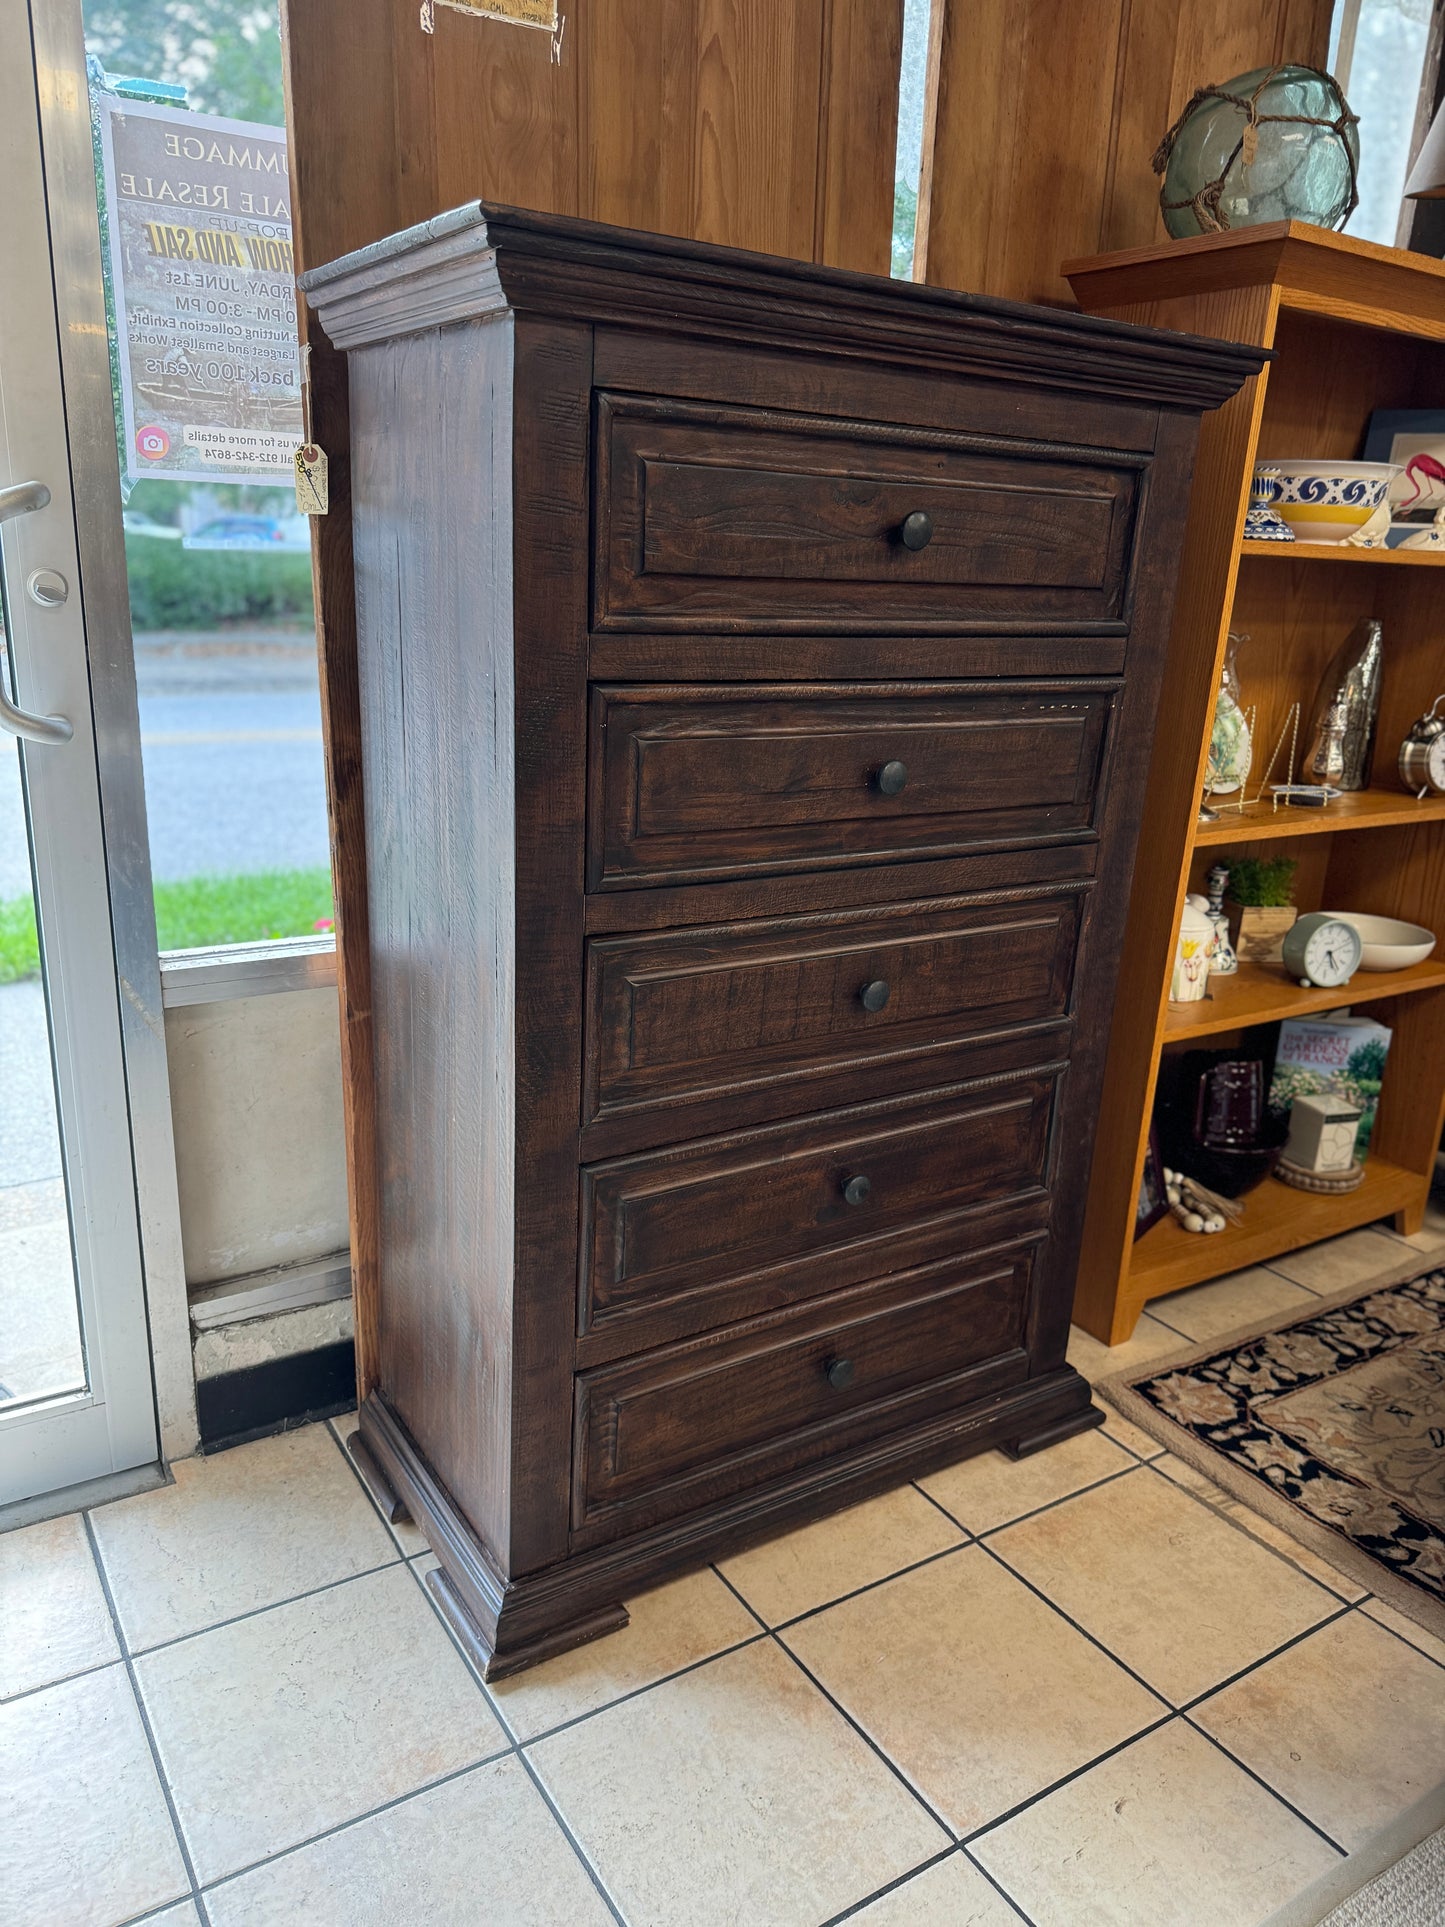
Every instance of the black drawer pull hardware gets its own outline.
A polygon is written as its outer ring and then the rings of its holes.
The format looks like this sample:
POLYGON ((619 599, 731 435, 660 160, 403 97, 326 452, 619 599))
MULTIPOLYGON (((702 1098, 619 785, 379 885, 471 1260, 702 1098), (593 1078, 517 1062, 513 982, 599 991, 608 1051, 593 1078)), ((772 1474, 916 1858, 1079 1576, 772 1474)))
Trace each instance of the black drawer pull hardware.
POLYGON ((853 1362, 846 1358, 836 1358, 827 1362, 824 1369, 827 1380, 832 1388, 840 1391, 848 1389, 854 1380, 855 1370, 853 1362))
POLYGON ((846 1181, 843 1188, 843 1195, 847 1203, 852 1206, 862 1205, 871 1194, 871 1182, 866 1175, 859 1174, 846 1181))
POLYGON ((931 516, 925 511, 919 510, 908 514, 900 525, 899 533, 903 546, 912 551, 919 551, 927 546, 934 534, 934 525, 931 516))
POLYGON ((863 988, 860 995, 863 1006, 869 1013, 877 1013, 887 1006, 891 993, 891 988, 887 981, 879 979, 869 982, 863 988))
POLYGON ((906 764, 897 760, 891 760, 883 765, 878 771, 875 778, 876 787, 882 795, 893 797, 901 793, 907 785, 908 771, 906 764))

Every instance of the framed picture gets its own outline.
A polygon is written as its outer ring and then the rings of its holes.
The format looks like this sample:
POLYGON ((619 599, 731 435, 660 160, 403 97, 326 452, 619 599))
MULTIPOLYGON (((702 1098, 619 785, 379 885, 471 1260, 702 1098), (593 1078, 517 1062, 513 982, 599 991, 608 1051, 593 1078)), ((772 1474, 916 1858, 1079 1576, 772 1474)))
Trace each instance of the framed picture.
POLYGON ((1155 1129, 1151 1122, 1137 1202, 1134 1238, 1138 1238, 1168 1212, 1162 1164, 1155 1129))
POLYGON ((1412 410, 1376 410, 1370 417, 1365 437, 1363 460, 1397 463, 1403 469, 1390 488, 1391 528, 1388 540, 1392 546, 1433 523, 1437 512, 1445 506, 1445 409, 1416 409, 1412 410))

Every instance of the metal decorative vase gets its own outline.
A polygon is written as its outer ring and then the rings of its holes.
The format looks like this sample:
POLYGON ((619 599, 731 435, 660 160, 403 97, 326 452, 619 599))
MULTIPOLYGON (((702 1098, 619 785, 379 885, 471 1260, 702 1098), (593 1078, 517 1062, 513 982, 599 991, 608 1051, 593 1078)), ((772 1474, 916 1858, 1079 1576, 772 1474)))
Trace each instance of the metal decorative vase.
POLYGON ((1310 67, 1288 64, 1253 70, 1227 82, 1199 89, 1161 142, 1153 160, 1154 172, 1163 176, 1161 207, 1169 233, 1177 239, 1293 218, 1331 229, 1343 226, 1358 202, 1359 124, 1333 77, 1310 67))
POLYGON ((1348 792, 1369 787, 1381 690, 1383 659, 1382 624, 1365 617, 1358 622, 1335 655, 1322 678, 1315 699, 1315 737, 1306 765, 1313 781, 1331 783, 1348 792))

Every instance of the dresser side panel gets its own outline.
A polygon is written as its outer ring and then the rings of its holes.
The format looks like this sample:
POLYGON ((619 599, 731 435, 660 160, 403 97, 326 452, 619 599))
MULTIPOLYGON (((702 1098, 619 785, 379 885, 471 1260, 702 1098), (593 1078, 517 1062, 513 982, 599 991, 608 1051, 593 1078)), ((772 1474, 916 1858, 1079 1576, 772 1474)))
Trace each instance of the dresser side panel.
POLYGON ((365 788, 380 1208, 381 1391, 504 1570, 508 1559, 512 1500, 515 1081, 515 899, 512 509, 513 323, 504 315, 399 337, 353 352, 350 366, 355 557, 365 788))
POLYGON ((1195 411, 1162 410, 1157 419, 1155 456, 1147 475, 1134 534, 1135 563, 1130 582, 1130 635, 1100 796, 1098 877, 1087 902, 1076 960, 1074 987, 1075 1040, 1054 1116, 1054 1201, 1052 1234, 1041 1271, 1029 1341, 1032 1374, 1047 1374, 1064 1364, 1084 1231, 1084 1220, 1112 1026, 1152 1022, 1152 1013, 1118 1005, 1118 978, 1137 848, 1150 827, 1143 814, 1150 751, 1164 684, 1182 541, 1199 426, 1195 411))
POLYGON ((509 1574, 529 1572, 566 1555, 571 1486, 571 1420, 578 1268, 578 1167, 581 1119, 587 748, 587 683, 592 335, 590 326, 523 315, 516 320, 514 466, 516 753, 517 1088, 514 1343, 513 1484, 509 1574))

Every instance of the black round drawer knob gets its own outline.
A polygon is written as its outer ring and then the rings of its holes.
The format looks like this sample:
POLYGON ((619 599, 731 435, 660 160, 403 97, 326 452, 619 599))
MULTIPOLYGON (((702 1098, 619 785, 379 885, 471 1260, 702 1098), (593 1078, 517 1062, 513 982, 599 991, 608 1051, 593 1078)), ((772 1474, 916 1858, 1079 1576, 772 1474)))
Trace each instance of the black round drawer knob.
POLYGON ((892 797, 901 793, 906 786, 908 779, 908 768, 902 761, 892 760, 883 765, 878 771, 875 778, 876 786, 881 794, 892 797))
POLYGON ((888 1004, 891 993, 891 986, 884 980, 874 980, 865 985, 860 994, 862 1005, 869 1013, 876 1013, 883 1010, 888 1004))
POLYGON ((843 1193, 846 1202, 851 1206, 859 1206, 866 1202, 871 1193, 871 1181, 864 1175, 860 1174, 851 1178, 844 1184, 843 1193))
POLYGON ((925 511, 914 511, 905 517, 900 526, 899 534, 903 545, 911 551, 919 551, 926 547, 933 537, 934 525, 931 516, 925 511))
POLYGON ((854 1362, 846 1358, 834 1358, 825 1364, 825 1373, 828 1383, 836 1390, 844 1390, 852 1385, 855 1374, 854 1362))

